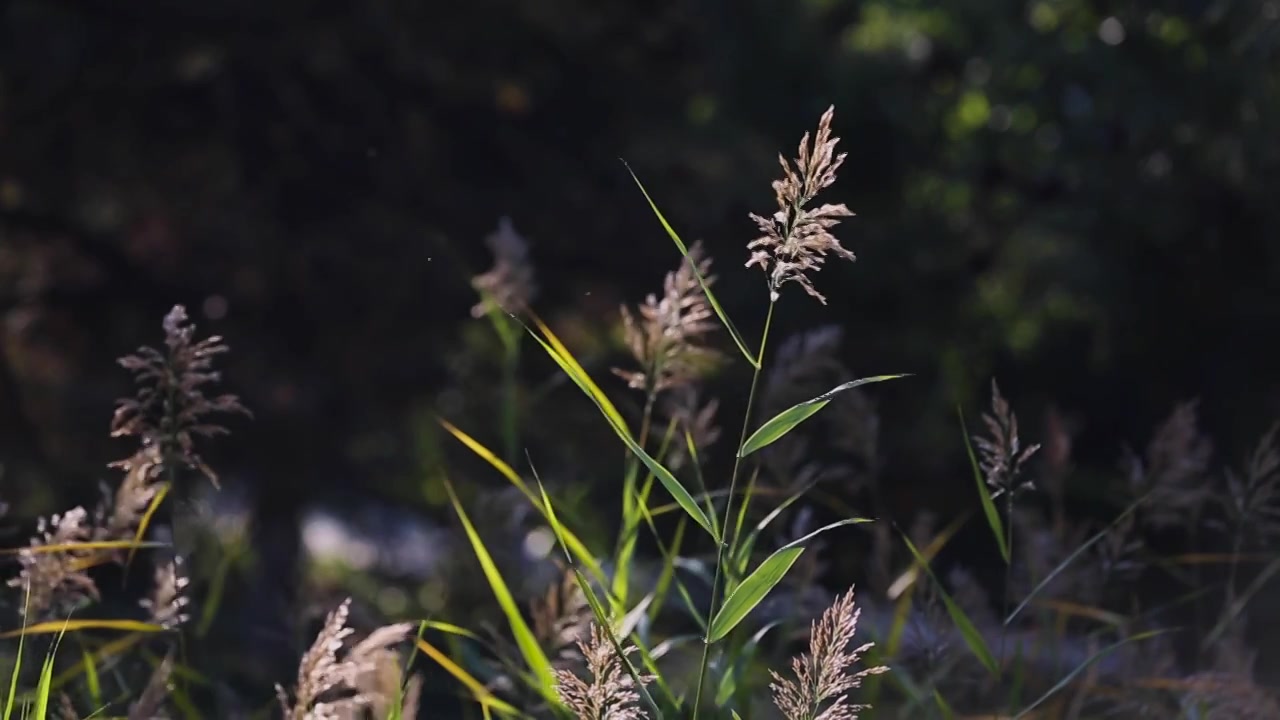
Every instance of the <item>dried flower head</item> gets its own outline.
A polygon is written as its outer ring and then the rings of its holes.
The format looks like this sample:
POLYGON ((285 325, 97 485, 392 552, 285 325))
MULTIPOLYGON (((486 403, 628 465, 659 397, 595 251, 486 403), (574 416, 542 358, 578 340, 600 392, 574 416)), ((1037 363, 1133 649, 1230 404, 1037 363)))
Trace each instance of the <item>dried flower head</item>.
POLYGON ((993 497, 1031 487, 1032 482, 1022 480, 1023 465, 1040 449, 1039 443, 1023 448, 1020 443, 1017 420, 1009 404, 1000 393, 994 378, 992 384, 992 412, 982 416, 989 433, 988 437, 977 436, 973 438, 980 457, 980 466, 989 487, 994 491, 993 497))
POLYGON ((98 540, 133 540, 135 531, 155 497, 162 487, 163 462, 159 446, 155 444, 149 444, 139 448, 131 457, 109 464, 114 468, 123 470, 124 477, 119 488, 113 493, 108 489, 104 489, 105 501, 97 512, 95 535, 98 540))
POLYGON ((820 620, 811 626, 810 651, 793 659, 791 666, 796 679, 787 679, 771 671, 775 682, 771 684, 775 703, 787 720, 856 720, 859 712, 869 707, 848 702, 848 692, 859 687, 865 677, 888 672, 888 667, 879 666, 851 672, 854 665, 874 643, 868 643, 855 648, 851 647, 861 612, 855 604, 852 588, 824 612, 820 620))
POLYGON ((501 217, 496 232, 486 237, 485 241, 494 256, 494 264, 490 270, 473 278, 472 286, 482 297, 481 301, 472 308, 471 313, 474 318, 481 318, 495 309, 508 313, 518 313, 527 308, 537 293, 533 267, 530 261, 528 241, 516 231, 510 218, 501 217))
POLYGON ((1233 528, 1264 543, 1273 536, 1280 535, 1280 447, 1277 443, 1280 438, 1280 424, 1272 427, 1260 441, 1243 473, 1228 471, 1226 479, 1227 491, 1216 496, 1222 503, 1233 528))
POLYGON ((1206 477, 1212 451, 1212 444, 1198 430, 1196 401, 1181 403, 1156 431, 1147 448, 1145 462, 1130 453, 1127 458, 1130 490, 1136 498, 1148 493, 1143 520, 1151 526, 1158 528, 1176 525, 1196 514, 1210 498, 1211 488, 1206 477))
POLYGON ((37 535, 31 539, 29 546, 18 551, 18 559, 21 569, 19 575, 7 581, 9 586, 25 588, 28 594, 23 612, 29 616, 40 616, 50 609, 65 610, 73 609, 88 598, 99 599, 97 586, 85 571, 84 561, 92 552, 83 549, 63 546, 91 541, 93 532, 88 513, 80 506, 62 514, 38 520, 37 535))
POLYGON ((572 655, 572 648, 584 638, 592 616, 590 608, 574 573, 565 570, 560 580, 550 586, 544 596, 533 598, 529 603, 534 635, 544 649, 554 656, 562 659, 572 655))
POLYGON ((190 618, 185 611, 191 600, 184 593, 190 582, 189 578, 183 572, 183 559, 175 555, 170 559, 157 565, 151 595, 139 601, 140 606, 148 611, 152 622, 167 629, 176 629, 190 618))
POLYGON ((177 305, 164 317, 165 352, 146 346, 119 360, 120 365, 133 372, 139 388, 135 397, 119 400, 111 425, 111 436, 137 436, 144 447, 158 445, 165 464, 182 465, 199 471, 217 486, 217 476, 201 459, 194 449, 194 436, 211 437, 229 432, 225 427, 207 420, 206 416, 219 413, 235 413, 250 414, 234 395, 226 394, 210 397, 205 394, 206 387, 220 381, 220 373, 213 369, 214 358, 230 350, 218 335, 195 341, 195 327, 190 324, 184 306, 177 305))
POLYGON ((168 717, 163 713, 163 705, 170 692, 170 679, 174 664, 172 650, 154 669, 147 685, 137 700, 131 705, 127 716, 127 720, 163 720, 168 717))
POLYGON ((794 169, 781 154, 779 159, 784 175, 773 183, 779 209, 769 218, 750 214, 763 235, 747 244, 752 254, 746 266, 758 265, 767 272, 772 302, 777 300, 780 286, 789 281, 798 282, 807 293, 825 304, 826 300, 814 287, 807 273, 820 270, 828 252, 848 260, 856 260, 855 255, 843 247, 830 231, 842 218, 854 215, 844 204, 825 204, 815 208, 807 207, 820 191, 833 183, 846 154, 834 152, 839 139, 830 136, 834 107, 830 107, 822 116, 811 147, 808 132, 801 139, 794 169))
POLYGON ((712 260, 706 256, 700 243, 695 242, 690 248, 688 258, 682 260, 679 268, 665 275, 662 298, 649 294, 634 314, 625 306, 621 309, 626 345, 642 370, 637 371, 613 370, 633 388, 658 392, 686 385, 697 379, 721 354, 702 344, 716 326, 712 309, 698 279, 699 274, 709 287, 716 279, 708 274, 712 260))
MULTIPOLYGON (((581 720, 638 720, 647 716, 638 706, 639 696, 633 681, 605 631, 593 624, 589 636, 578 643, 591 678, 588 683, 569 670, 556 670, 557 692, 562 702, 581 720)), ((641 675, 640 681, 646 685, 652 678, 641 675)), ((627 646, 623 651, 629 655, 636 648, 627 646)))
POLYGON ((408 623, 381 627, 355 646, 339 661, 338 654, 354 631, 347 626, 351 601, 349 597, 329 614, 314 643, 301 660, 292 702, 283 687, 277 685, 277 694, 287 720, 340 720, 354 711, 372 704, 376 699, 360 691, 360 677, 376 668, 379 655, 408 638, 413 628, 408 623))

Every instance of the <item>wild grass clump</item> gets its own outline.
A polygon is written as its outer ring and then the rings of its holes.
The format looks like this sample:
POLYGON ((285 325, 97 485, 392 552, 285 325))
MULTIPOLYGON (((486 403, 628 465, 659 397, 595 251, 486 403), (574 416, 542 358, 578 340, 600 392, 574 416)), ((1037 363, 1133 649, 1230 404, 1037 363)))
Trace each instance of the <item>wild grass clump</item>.
MULTIPOLYGON (((742 333, 716 295, 722 281, 704 244, 683 242, 637 177, 636 184, 680 254, 657 291, 618 312, 616 356, 580 359, 533 307, 538 291, 530 244, 506 218, 488 239, 494 265, 470 280, 480 299, 470 314, 490 321, 500 355, 495 427, 464 428, 460 418, 437 418, 440 427, 492 470, 521 507, 467 509, 482 480, 433 464, 431 480, 456 516, 458 541, 472 552, 461 563, 494 602, 475 614, 498 620, 475 632, 442 618, 359 623, 361 602, 323 603, 318 630, 307 634, 293 681, 221 713, 297 720, 437 717, 427 692, 458 695, 483 718, 854 720, 859 717, 1268 718, 1280 716, 1274 692, 1257 680, 1248 612, 1280 564, 1267 550, 1280 532, 1280 430, 1270 430, 1238 468, 1219 468, 1192 402, 1178 405, 1140 454, 1128 452, 1116 477, 1093 483, 1110 493, 1093 516, 1075 509, 1070 435, 1053 415, 1038 443, 993 379, 979 433, 970 436, 962 411, 955 449, 967 451, 974 507, 903 513, 883 479, 882 428, 870 386, 904 375, 855 376, 848 367, 838 326, 793 329, 768 351, 777 307, 789 283, 823 305, 828 259, 856 259, 833 232, 852 213, 845 204, 823 203, 844 161, 830 108, 773 183, 776 209, 749 216, 759 234, 743 243, 747 266, 764 270, 758 333, 742 333), (525 347, 550 360, 558 379, 538 389, 540 402, 577 403, 617 442, 609 487, 620 491, 620 507, 606 519, 537 470, 557 450, 526 444, 526 437, 551 434, 521 384, 525 347), (511 538, 495 541, 502 516, 514 517, 525 546, 552 547, 531 564, 543 586, 515 576, 511 538), (736 366, 742 368, 738 441, 726 448, 721 399, 736 366), (990 555, 981 561, 943 551, 976 518, 990 555), (825 582, 838 561, 843 585, 852 571, 860 590, 832 593, 825 582), (496 453, 479 438, 491 432, 502 445, 496 453)), ((249 415, 237 396, 215 392, 222 379, 214 363, 229 350, 219 337, 199 339, 180 305, 163 318, 164 349, 145 347, 121 360, 138 387, 115 411, 110 434, 135 442, 130 455, 110 465, 122 476, 93 513, 80 506, 39 520, 30 543, 14 552, 15 627, 0 636, 19 641, 0 719, 114 713, 139 718, 214 716, 199 705, 230 692, 187 661, 187 650, 211 631, 234 555, 209 561, 202 546, 169 542, 190 516, 164 511, 195 484, 220 486, 202 451, 231 415, 249 415), (104 607, 104 570, 129 570, 141 558, 152 565, 130 616, 104 607)))

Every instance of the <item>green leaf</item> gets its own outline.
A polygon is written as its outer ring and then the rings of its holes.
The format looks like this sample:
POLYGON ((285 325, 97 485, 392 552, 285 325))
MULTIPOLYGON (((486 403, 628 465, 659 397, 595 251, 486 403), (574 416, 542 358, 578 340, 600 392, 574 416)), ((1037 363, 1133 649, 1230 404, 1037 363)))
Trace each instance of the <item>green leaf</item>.
POLYGON ((560 706, 559 698, 554 690, 555 682, 551 664, 522 615, 506 583, 479 535, 469 519, 450 482, 445 478, 445 487, 451 502, 460 520, 487 581, 508 622, 521 654, 537 681, 536 690, 554 706, 560 706))
POLYGON ((624 165, 642 193, 661 225, 676 245, 688 263, 713 309, 746 359, 754 368, 759 369, 761 361, 747 347, 742 337, 723 309, 721 305, 697 268, 695 263, 689 258, 689 252, 687 247, 660 211, 651 197, 630 166, 623 160, 624 165))
POLYGON ((1019 720, 1026 716, 1072 682, 1077 676, 1091 665, 1126 644, 1147 639, 1169 632, 1169 630, 1154 630, 1141 633, 1114 643, 1094 654, 1069 673, 1039 698, 1014 716, 1014 720, 1019 720))
POLYGON ((491 707, 505 714, 512 715, 520 715, 518 710, 495 696, 487 687, 455 662, 444 653, 422 637, 417 637, 414 642, 417 648, 437 663, 447 672, 464 685, 472 694, 474 699, 484 707, 491 707))
POLYGON ((1011 555, 1002 522, 992 496, 983 476, 969 437, 962 410, 957 409, 962 429, 963 437, 982 506, 988 525, 996 539, 1002 558, 1007 565, 1011 562, 1011 555))
POLYGON ((842 526, 870 521, 862 518, 851 518, 827 525, 782 547, 767 558, 731 593, 712 621, 708 635, 708 642, 720 641, 749 614, 783 578, 802 553, 807 542, 823 532, 842 526))
POLYGON ((998 677, 1000 673, 1000 668, 981 634, 970 619, 954 601, 939 582, 925 559, 907 536, 903 534, 903 539, 915 559, 925 570, 937 586, 938 592, 952 621, 956 626, 969 649, 992 675, 998 677))
POLYGON ((932 695, 935 703, 946 720, 951 720, 955 717, 955 713, 949 704, 937 688, 934 688, 932 695))
POLYGON ((842 384, 819 396, 797 404, 783 411, 766 422, 749 437, 738 452, 739 457, 744 457, 769 445, 781 438, 801 423, 818 412, 828 404, 840 393, 863 385, 905 377, 910 374, 895 374, 863 378, 842 384))
POLYGON ((530 331, 535 339, 561 368, 598 406, 618 436, 664 486, 680 506, 719 543, 721 538, 713 523, 687 489, 675 478, 673 474, 647 453, 632 437, 626 426, 614 420, 615 409, 611 411, 603 404, 608 401, 576 362, 572 362, 536 334, 530 331))

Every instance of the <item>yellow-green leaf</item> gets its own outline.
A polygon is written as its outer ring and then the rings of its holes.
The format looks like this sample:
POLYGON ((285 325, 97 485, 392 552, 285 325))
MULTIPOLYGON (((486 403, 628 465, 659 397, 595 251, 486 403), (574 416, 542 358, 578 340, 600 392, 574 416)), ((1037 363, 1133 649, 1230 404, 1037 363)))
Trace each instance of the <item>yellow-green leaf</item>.
POLYGON ((719 543, 720 537, 713 523, 685 487, 675 478, 673 474, 647 453, 632 437, 626 426, 613 420, 616 411, 611 404, 606 407, 603 403, 607 400, 581 368, 531 331, 534 338, 561 368, 598 406, 618 436, 663 485, 682 508, 719 543))
POLYGON ((20 629, 0 633, 0 640, 19 636, 45 634, 54 634, 87 630, 113 630, 135 632, 164 632, 165 628, 160 625, 132 620, 91 619, 50 621, 30 625, 20 629))
POLYGON ((472 694, 475 700, 483 706, 492 708, 506 714, 516 716, 521 715, 518 710, 495 696, 479 681, 445 654, 420 636, 415 641, 416 646, 468 689, 472 694))
POLYGON ((688 263, 713 309, 748 362, 755 368, 760 368, 760 360, 747 347, 742 337, 723 309, 721 305, 693 261, 689 257, 688 248, 660 211, 651 197, 630 166, 623 161, 628 171, 644 196, 650 207, 666 232, 676 245, 688 263))
POLYGON ((863 518, 852 518, 833 523, 818 529, 784 546, 767 558, 735 588, 711 622, 708 638, 709 643, 722 639, 750 613, 782 579, 804 550, 804 546, 812 539, 829 530, 852 524, 871 521, 863 518))
POLYGON ((560 702, 554 690, 554 676, 550 662, 523 617, 506 583, 488 551, 461 504, 450 482, 446 478, 445 487, 451 502, 460 520, 487 581, 507 620, 522 656, 537 680, 538 690, 552 705, 558 706, 560 702))
POLYGON ((996 540, 1002 557, 1007 565, 1011 560, 1010 550, 1000 516, 995 506, 993 497, 986 483, 972 446, 962 412, 958 410, 966 449, 971 466, 980 500, 988 525, 996 540))
POLYGON ((778 440, 831 402, 837 394, 863 385, 895 379, 908 376, 905 374, 897 374, 870 377, 851 381, 838 386, 823 394, 809 400, 797 404, 783 411, 766 422, 747 439, 738 453, 740 457, 744 457, 769 445, 778 440))

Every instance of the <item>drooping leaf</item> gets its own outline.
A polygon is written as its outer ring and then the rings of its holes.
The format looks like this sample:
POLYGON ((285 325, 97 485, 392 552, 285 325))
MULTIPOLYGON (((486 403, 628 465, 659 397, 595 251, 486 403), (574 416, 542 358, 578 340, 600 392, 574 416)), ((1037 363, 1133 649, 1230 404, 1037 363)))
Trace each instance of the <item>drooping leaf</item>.
POLYGON ((830 403, 838 394, 863 385, 891 380, 909 376, 905 374, 896 374, 863 378, 842 384, 814 398, 797 404, 781 412, 766 422, 747 439, 738 453, 739 457, 745 457, 775 442, 830 403))
POLYGON ((438 664, 447 672, 464 685, 471 693, 474 699, 483 706, 488 707, 508 715, 517 716, 522 715, 517 709, 493 695, 487 687, 450 658, 423 638, 419 637, 415 641, 416 647, 438 664))

